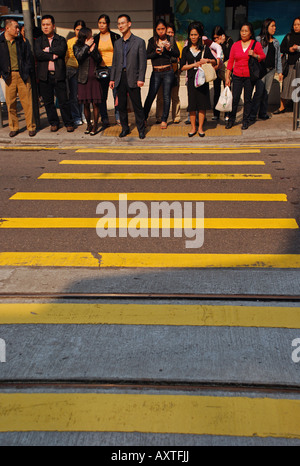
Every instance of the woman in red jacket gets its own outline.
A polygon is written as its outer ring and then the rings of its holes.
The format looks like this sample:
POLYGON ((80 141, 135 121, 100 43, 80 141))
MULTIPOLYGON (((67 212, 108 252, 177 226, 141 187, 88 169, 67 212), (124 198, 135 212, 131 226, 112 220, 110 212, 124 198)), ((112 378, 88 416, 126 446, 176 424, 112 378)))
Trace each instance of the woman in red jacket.
POLYGON ((232 79, 233 89, 232 88, 233 98, 232 111, 229 115, 229 119, 226 126, 226 129, 230 129, 233 125, 235 121, 238 105, 243 88, 244 90, 244 104, 242 130, 246 130, 248 128, 252 102, 252 96, 254 85, 250 78, 250 73, 248 63, 250 55, 259 61, 266 59, 260 42, 256 42, 254 49, 252 49, 255 39, 253 27, 251 23, 246 22, 241 26, 240 33, 240 40, 234 43, 232 46, 228 63, 227 68, 225 85, 229 87, 231 83, 230 78, 233 69, 233 75, 232 79))

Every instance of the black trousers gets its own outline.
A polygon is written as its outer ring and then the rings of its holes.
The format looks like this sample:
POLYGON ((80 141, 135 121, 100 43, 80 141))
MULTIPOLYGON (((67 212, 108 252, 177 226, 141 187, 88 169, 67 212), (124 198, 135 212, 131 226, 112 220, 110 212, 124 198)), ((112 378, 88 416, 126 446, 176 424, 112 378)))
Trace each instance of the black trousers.
POLYGON ((127 80, 126 71, 123 69, 120 82, 117 88, 118 101, 118 105, 121 125, 123 130, 128 130, 129 128, 128 122, 127 101, 127 93, 128 93, 132 103, 135 115, 136 123, 139 132, 144 131, 144 113, 142 104, 141 99, 141 88, 138 87, 134 88, 129 88, 127 80))
POLYGON ((250 117, 252 102, 252 96, 254 85, 251 81, 249 77, 240 77, 233 75, 232 84, 233 103, 232 104, 232 112, 230 112, 229 117, 230 121, 235 121, 239 102, 242 91, 244 88, 244 101, 243 118, 243 122, 248 122, 250 117))
POLYGON ((55 95, 57 98, 62 118, 65 126, 73 126, 73 122, 70 108, 68 98, 67 90, 66 81, 55 81, 55 75, 48 73, 48 77, 47 81, 39 81, 40 93, 43 99, 47 115, 48 121, 51 126, 59 126, 59 119, 56 108, 55 103, 55 95))

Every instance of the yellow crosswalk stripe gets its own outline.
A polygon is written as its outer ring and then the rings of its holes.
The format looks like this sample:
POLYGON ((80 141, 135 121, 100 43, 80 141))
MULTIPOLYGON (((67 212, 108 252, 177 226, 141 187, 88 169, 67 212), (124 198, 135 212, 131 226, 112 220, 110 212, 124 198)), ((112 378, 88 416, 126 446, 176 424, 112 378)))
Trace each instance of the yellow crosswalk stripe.
POLYGON ((224 254, 162 253, 118 253, 64 252, 0 252, 0 266, 53 267, 95 267, 108 268, 112 267, 123 268, 214 268, 233 268, 231 267, 247 268, 251 267, 258 268, 300 268, 300 255, 296 254, 224 254))
MULTIPOLYGON (((287 202, 287 194, 251 193, 171 193, 163 192, 159 193, 151 192, 138 192, 136 193, 125 193, 128 201, 133 201, 137 200, 146 201, 156 201, 160 200, 171 201, 177 200, 188 201, 223 201, 268 202, 287 202)), ((10 200, 58 200, 65 201, 67 200, 76 201, 80 200, 85 201, 105 200, 118 201, 119 199, 120 193, 111 193, 67 192, 19 192, 10 197, 10 200)))
POLYGON ((87 218, 47 218, 0 218, 0 228, 82 228, 96 228, 97 224, 104 228, 159 228, 163 229, 186 228, 196 228, 203 227, 207 229, 295 229, 299 228, 295 219, 287 218, 208 218, 201 219, 189 218, 115 218, 87 218))
POLYGON ((231 436, 300 438, 300 401, 293 399, 278 399, 269 397, 219 396, 136 394, 69 393, 2 393, 0 408, 0 432, 22 431, 68 431, 119 432, 174 433, 201 435, 226 435, 231 436))
POLYGON ((69 180, 76 180, 80 179, 89 180, 97 179, 108 180, 132 180, 139 179, 160 180, 173 179, 177 180, 198 179, 206 179, 210 180, 227 179, 235 180, 239 179, 246 180, 271 180, 272 178, 270 174, 239 174, 235 173, 231 174, 215 173, 96 173, 90 172, 92 173, 45 173, 38 177, 38 179, 69 180))
POLYGON ((163 161, 159 160, 64 160, 58 163, 64 165, 135 165, 139 166, 142 165, 167 166, 180 165, 186 166, 194 165, 196 166, 201 165, 221 166, 234 165, 240 166, 247 165, 265 165, 265 161, 239 161, 235 160, 217 161, 205 160, 197 161, 193 160, 189 161, 184 161, 180 160, 176 161, 172 160, 163 161))
POLYGON ((69 324, 114 325, 154 325, 177 326, 221 326, 238 327, 283 328, 300 329, 299 307, 278 306, 210 305, 172 304, 138 304, 132 303, 128 304, 78 303, 0 303, 0 325, 23 324, 69 324))
POLYGON ((76 150, 76 153, 95 153, 124 154, 257 154, 261 152, 260 149, 254 148, 243 148, 239 149, 235 148, 200 148, 186 147, 173 149, 165 146, 160 147, 151 147, 147 148, 142 147, 138 148, 134 147, 126 148, 122 147, 112 148, 109 147, 105 148, 101 147, 97 148, 80 148, 76 150))

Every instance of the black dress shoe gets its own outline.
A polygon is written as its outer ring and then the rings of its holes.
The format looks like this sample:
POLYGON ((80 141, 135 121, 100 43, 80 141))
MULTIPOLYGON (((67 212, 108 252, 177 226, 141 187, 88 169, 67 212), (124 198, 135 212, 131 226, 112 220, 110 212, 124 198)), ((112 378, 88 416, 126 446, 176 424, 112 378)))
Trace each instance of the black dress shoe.
POLYGON ((188 137, 192 137, 197 134, 197 131, 193 133, 188 133, 188 137))
POLYGON ((103 131, 109 127, 110 127, 110 126, 109 122, 104 122, 106 123, 102 123, 101 131, 103 131))
POLYGON ((286 112, 286 109, 280 110, 279 109, 277 110, 274 112, 273 111, 273 115, 276 115, 281 114, 286 112))
POLYGON ((10 131, 9 133, 9 137, 14 137, 20 132, 17 130, 15 131, 10 131))
POLYGON ((130 135, 130 130, 128 129, 124 130, 122 130, 122 131, 119 135, 120 138, 122 138, 128 135, 129 133, 130 135))
POLYGON ((267 115, 259 116, 258 116, 260 120, 268 120, 270 118, 269 115, 265 114, 267 115))
POLYGON ((233 121, 228 120, 226 125, 225 128, 226 129, 231 129, 233 126, 233 121))
POLYGON ((142 139, 146 138, 145 137, 145 133, 144 132, 140 132, 139 134, 139 138, 142 139))
POLYGON ((198 133, 200 138, 201 136, 202 138, 205 137, 205 133, 198 133))
POLYGON ((243 122, 241 130, 242 129, 243 130, 247 130, 249 126, 249 123, 247 122, 243 122))

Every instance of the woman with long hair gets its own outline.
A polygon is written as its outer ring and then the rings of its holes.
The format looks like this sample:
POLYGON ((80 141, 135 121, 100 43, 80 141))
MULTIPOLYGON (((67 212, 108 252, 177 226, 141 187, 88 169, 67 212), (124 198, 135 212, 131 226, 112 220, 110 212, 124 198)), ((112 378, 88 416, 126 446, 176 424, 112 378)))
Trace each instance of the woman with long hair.
POLYGON ((287 105, 288 101, 292 99, 292 94, 293 90, 292 85, 293 80, 296 78, 296 70, 295 63, 299 60, 300 56, 300 16, 294 19, 292 27, 291 32, 286 35, 283 40, 281 44, 281 54, 287 54, 288 58, 288 71, 287 75, 283 78, 283 84, 281 96, 281 101, 280 108, 272 114, 280 114, 285 112, 287 105))
POLYGON ((79 32, 77 41, 73 48, 74 50, 74 54, 79 64, 78 79, 78 101, 84 105, 84 114, 87 121, 87 127, 85 134, 95 135, 97 132, 99 116, 99 104, 101 103, 102 91, 99 81, 96 76, 96 68, 100 65, 102 58, 96 46, 93 38, 91 29, 87 28, 82 28, 79 32), (93 114, 94 120, 92 126, 91 119, 91 114, 90 107, 91 103, 93 108, 93 114))
POLYGON ((229 115, 229 119, 225 129, 229 129, 234 125, 239 102, 242 91, 244 89, 244 106, 243 113, 242 130, 248 129, 252 102, 252 96, 254 85, 253 81, 250 79, 249 60, 250 56, 259 61, 260 62, 266 58, 261 45, 258 41, 252 49, 255 41, 254 30, 251 23, 245 22, 240 29, 240 39, 232 45, 227 67, 225 85, 231 87, 231 81, 230 79, 232 70, 233 69, 232 83, 233 87, 233 97, 232 110, 229 115))
POLYGON ((256 40, 260 42, 263 48, 263 50, 266 56, 265 63, 265 69, 266 73, 265 76, 260 79, 256 82, 256 89, 253 98, 250 116, 250 121, 255 121, 258 113, 258 118, 265 120, 269 119, 269 115, 267 114, 269 93, 270 93, 275 73, 276 71, 279 75, 279 81, 281 82, 283 78, 282 71, 282 67, 279 41, 274 36, 276 29, 276 25, 275 20, 271 18, 267 18, 263 22, 260 33, 256 40))
POLYGON ((167 27, 166 23, 162 18, 156 21, 155 29, 155 33, 153 37, 149 39, 147 50, 147 59, 151 59, 153 70, 151 76, 148 94, 144 105, 145 121, 146 122, 153 102, 161 85, 163 86, 163 112, 161 120, 161 129, 166 129, 170 107, 172 87, 175 79, 171 59, 180 57, 180 53, 175 40, 174 37, 167 35, 167 27))
MULTIPOLYGON (((180 80, 179 64, 181 56, 182 51, 182 47, 180 43, 176 39, 175 34, 176 30, 174 25, 171 23, 167 23, 167 34, 171 37, 175 37, 176 43, 180 53, 180 58, 171 58, 172 65, 175 77, 173 85, 171 92, 171 96, 172 118, 174 123, 176 124, 180 123, 180 100, 179 96, 180 80)), ((163 111, 163 98, 162 85, 161 85, 158 92, 157 96, 156 105, 156 123, 159 124, 161 123, 161 118, 163 111)))
POLYGON ((78 38, 79 31, 84 27, 86 27, 84 20, 77 20, 74 24, 74 28, 75 36, 67 41, 67 51, 65 59, 66 63, 67 76, 67 80, 69 91, 69 103, 73 120, 75 125, 83 125, 82 116, 81 105, 79 105, 77 96, 78 88, 78 63, 75 57, 73 49, 74 44, 77 42, 78 38))
POLYGON ((202 40, 203 32, 203 28, 196 23, 191 23, 188 28, 188 44, 184 47, 180 64, 181 71, 187 71, 187 76, 188 80, 187 84, 188 92, 188 106, 187 110, 190 115, 190 119, 192 130, 187 136, 192 137, 197 134, 196 123, 196 114, 199 113, 198 117, 199 121, 198 133, 200 137, 204 137, 203 125, 205 120, 206 110, 211 109, 209 90, 209 83, 205 82, 202 86, 196 88, 194 84, 195 76, 198 67, 209 62, 212 66, 216 66, 217 62, 208 46, 204 45, 202 40))
MULTIPOLYGON (((102 57, 101 67, 105 68, 108 74, 107 78, 102 78, 100 82, 102 89, 102 101, 100 105, 100 112, 103 130, 109 126, 109 122, 107 108, 107 101, 110 78, 110 72, 112 65, 115 41, 120 38, 120 35, 110 30, 110 20, 109 16, 105 14, 101 14, 98 19, 98 26, 99 32, 94 38, 95 43, 102 57)), ((115 105, 115 115, 116 121, 120 126, 120 119, 118 109, 115 105)), ((116 89, 113 89, 114 102, 116 102, 116 97, 117 93, 116 89)))
MULTIPOLYGON (((233 44, 233 40, 230 36, 226 35, 224 30, 219 24, 213 28, 212 37, 213 41, 221 46, 223 53, 223 64, 227 64, 225 63, 228 62, 231 48, 233 44)), ((219 120, 220 116, 220 111, 215 109, 219 99, 221 91, 221 87, 222 81, 225 87, 225 81, 221 79, 217 71, 217 79, 215 79, 213 83, 214 87, 214 96, 213 115, 212 120, 219 120)), ((228 118, 227 114, 226 112, 225 119, 228 118)))

